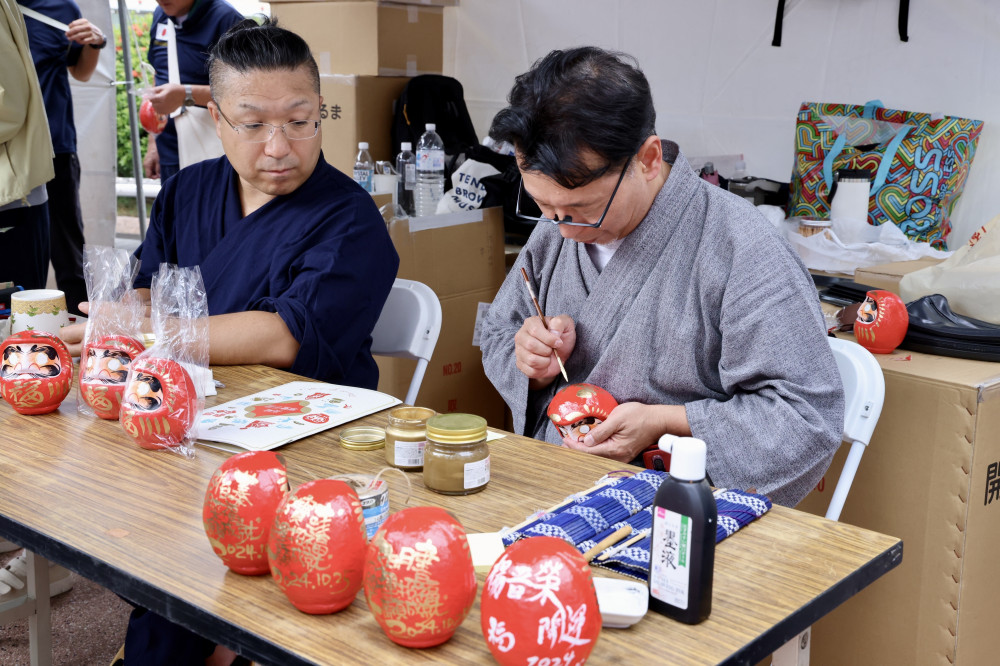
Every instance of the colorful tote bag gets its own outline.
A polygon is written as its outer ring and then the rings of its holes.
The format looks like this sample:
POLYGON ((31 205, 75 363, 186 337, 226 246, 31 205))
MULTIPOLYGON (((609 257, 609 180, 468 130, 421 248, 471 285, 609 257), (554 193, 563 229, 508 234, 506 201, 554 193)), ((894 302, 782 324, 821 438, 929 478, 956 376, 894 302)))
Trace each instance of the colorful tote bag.
POLYGON ((868 220, 872 226, 890 222, 898 225, 909 238, 944 250, 951 227, 949 218, 964 186, 983 125, 982 121, 887 109, 878 100, 863 105, 803 103, 799 110, 796 127, 795 161, 790 188, 789 216, 828 219, 830 210, 830 193, 835 173, 841 169, 867 169, 873 174, 868 220))

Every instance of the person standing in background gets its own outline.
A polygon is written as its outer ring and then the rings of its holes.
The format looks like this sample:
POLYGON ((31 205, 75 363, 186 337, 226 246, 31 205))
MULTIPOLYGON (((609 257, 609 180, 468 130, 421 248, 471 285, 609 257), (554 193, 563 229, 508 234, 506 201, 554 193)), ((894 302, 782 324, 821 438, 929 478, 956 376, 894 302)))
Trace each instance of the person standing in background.
POLYGON ((0 244, 5 250, 0 266, 0 281, 11 280, 27 289, 44 288, 49 259, 49 224, 45 183, 53 178, 52 148, 41 91, 31 58, 24 19, 14 0, 0 0, 0 244))
MULTIPOLYGON (((155 70, 155 85, 149 99, 157 113, 167 116, 183 106, 207 106, 210 96, 207 60, 210 49, 226 31, 244 18, 234 7, 224 0, 157 0, 158 6, 154 13, 148 60, 155 70), (167 29, 167 21, 172 21, 177 42, 177 57, 180 83, 169 83, 167 29)), ((178 172, 180 166, 176 126, 171 118, 162 132, 149 142, 143 165, 146 178, 159 178, 162 183, 178 172)))
POLYGON ((80 172, 69 75, 79 81, 88 81, 96 68, 101 50, 108 42, 99 28, 85 18, 74 0, 20 0, 21 5, 70 26, 66 33, 29 16, 25 20, 31 53, 44 101, 54 153, 55 177, 47 185, 50 232, 50 255, 58 288, 65 293, 68 307, 73 314, 81 314, 77 305, 87 299, 82 263, 84 228, 79 196, 80 172))

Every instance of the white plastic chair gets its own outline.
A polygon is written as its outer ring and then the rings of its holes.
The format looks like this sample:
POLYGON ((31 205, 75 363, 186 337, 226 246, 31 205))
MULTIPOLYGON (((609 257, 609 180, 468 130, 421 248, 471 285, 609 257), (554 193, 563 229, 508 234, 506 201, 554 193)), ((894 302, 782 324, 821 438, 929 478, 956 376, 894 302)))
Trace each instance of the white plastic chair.
POLYGON ((439 299, 431 288, 420 282, 397 278, 395 281, 372 334, 373 340, 371 350, 374 355, 405 358, 417 360, 417 365, 411 380, 405 399, 406 404, 414 405, 428 364, 439 336, 442 322, 442 312, 439 299))
MULTIPOLYGON (((838 521, 859 466, 862 457, 870 441, 883 407, 885 392, 884 376, 879 363, 869 351, 857 343, 838 338, 828 338, 844 386, 845 408, 843 442, 851 445, 825 516, 829 520, 838 521)), ((811 626, 773 653, 772 666, 808 666, 811 638, 811 626)))

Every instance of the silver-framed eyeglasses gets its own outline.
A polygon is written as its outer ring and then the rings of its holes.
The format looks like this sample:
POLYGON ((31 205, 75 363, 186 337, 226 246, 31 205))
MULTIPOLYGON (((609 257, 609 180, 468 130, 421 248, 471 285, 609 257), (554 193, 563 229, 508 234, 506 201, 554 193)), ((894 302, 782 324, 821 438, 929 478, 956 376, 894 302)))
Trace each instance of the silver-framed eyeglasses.
POLYGON ((632 159, 628 159, 625 163, 614 189, 602 214, 596 223, 578 222, 573 221, 571 216, 566 216, 562 219, 556 218, 549 218, 543 215, 538 205, 524 188, 523 183, 523 178, 520 180, 515 212, 516 216, 523 220, 534 222, 547 222, 559 225, 599 228, 602 224, 611 206, 615 196, 624 178, 632 159))
POLYGON ((320 120, 303 120, 291 121, 279 126, 266 123, 248 123, 235 125, 226 117, 217 101, 212 98, 219 113, 227 123, 241 138, 246 143, 265 143, 273 137, 276 130, 280 129, 289 141, 304 140, 314 138, 318 133, 320 125, 320 120))

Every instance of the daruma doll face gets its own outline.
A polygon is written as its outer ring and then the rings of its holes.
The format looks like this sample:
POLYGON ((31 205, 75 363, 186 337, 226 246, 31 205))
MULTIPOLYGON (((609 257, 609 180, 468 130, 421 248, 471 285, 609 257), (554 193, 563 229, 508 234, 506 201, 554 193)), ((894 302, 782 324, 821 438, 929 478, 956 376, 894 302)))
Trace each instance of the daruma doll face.
POLYGON ((568 386, 556 393, 549 405, 547 412, 548 416, 563 437, 570 436, 580 440, 596 425, 602 423, 618 404, 609 392, 595 385, 582 383, 568 386))
POLYGON ((135 339, 123 336, 105 336, 84 347, 81 357, 81 365, 80 392, 85 402, 92 408, 99 417, 107 419, 117 419, 131 362, 145 349, 142 343, 135 339))
POLYGON ((17 412, 30 415, 47 413, 56 409, 69 392, 73 374, 72 360, 64 343, 58 337, 45 333, 27 330, 8 337, 0 346, 0 391, 5 399, 17 412))

